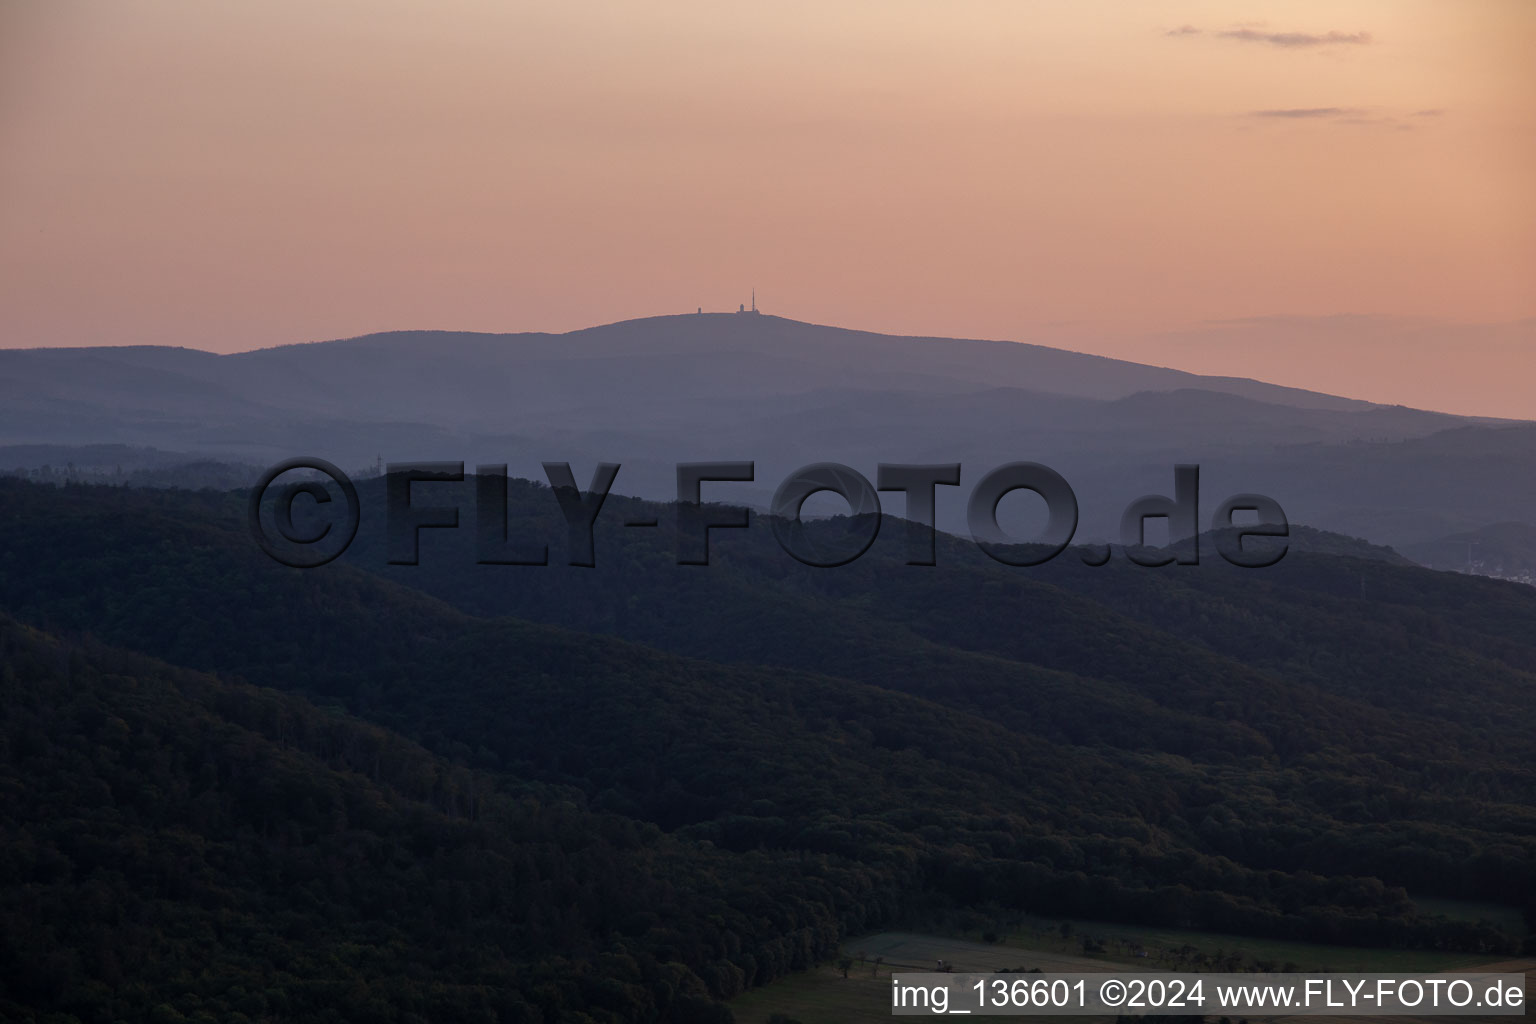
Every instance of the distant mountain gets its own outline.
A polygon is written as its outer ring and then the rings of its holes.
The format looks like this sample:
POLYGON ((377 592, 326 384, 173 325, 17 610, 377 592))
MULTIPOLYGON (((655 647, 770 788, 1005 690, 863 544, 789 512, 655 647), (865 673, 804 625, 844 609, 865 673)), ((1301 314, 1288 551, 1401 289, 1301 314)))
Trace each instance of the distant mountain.
POLYGON ((487 334, 403 330, 320 344, 325 356, 309 352, 315 345, 291 345, 228 357, 267 368, 301 352, 336 371, 356 373, 355 354, 364 351, 374 358, 373 383, 389 384, 391 366, 419 364, 424 352, 446 365, 505 365, 509 355, 533 374, 529 383, 509 382, 566 409, 591 401, 590 384, 617 379, 637 389, 659 387, 669 394, 695 383, 723 396, 778 396, 839 387, 918 391, 1006 386, 1080 397, 1111 399, 1143 391, 1193 387, 1311 408, 1342 411, 1372 407, 1367 403, 1249 380, 1211 377, 1027 343, 887 335, 811 324, 775 316, 748 314, 700 314, 641 318, 560 334, 487 334), (595 360, 614 368, 607 372, 591 364, 595 360))
MULTIPOLYGON (((1027 344, 878 335, 758 315, 705 314, 640 319, 559 335, 408 331, 220 356, 189 349, 139 347, 0 351, 0 393, 6 397, 5 443, 83 441, 69 431, 89 430, 101 417, 133 430, 169 432, 194 420, 239 424, 281 413, 373 424, 418 422, 471 431, 528 431, 532 417, 562 417, 570 430, 619 401, 626 413, 673 411, 684 401, 705 412, 715 402, 777 401, 796 395, 844 390, 950 395, 1001 387, 1110 401, 1141 391, 1200 388, 1308 409, 1342 412, 1371 409, 1369 404, 1251 381, 1215 378, 1027 344)), ((166 442, 165 435, 124 439, 142 443, 166 442)), ((204 447, 228 441, 205 437, 204 447)))
MULTIPOLYGON (((193 350, 145 347, 0 351, 0 446, 128 444, 249 465, 310 453, 349 467, 418 459, 512 464, 530 473, 544 460, 623 463, 619 491, 658 500, 675 495, 675 463, 710 458, 755 460, 758 480, 733 490, 728 499, 766 508, 779 478, 808 462, 839 461, 872 476, 878 462, 960 462, 967 486, 992 466, 1021 459, 1046 463, 1064 474, 1079 492, 1083 538, 1114 536, 1124 504, 1143 494, 1167 491, 1174 462, 1199 462, 1211 505, 1233 491, 1256 491, 1274 496, 1297 520, 1386 543, 1414 542, 1520 515, 1528 486, 1507 487, 1511 474, 1536 482, 1536 447, 1509 452, 1511 425, 1369 403, 1241 379, 1209 377, 1024 343, 880 335, 752 314, 700 314, 632 320, 558 335, 407 331, 219 356, 193 350)), ((940 492, 939 521, 947 529, 964 530, 964 496, 945 488, 940 492)))

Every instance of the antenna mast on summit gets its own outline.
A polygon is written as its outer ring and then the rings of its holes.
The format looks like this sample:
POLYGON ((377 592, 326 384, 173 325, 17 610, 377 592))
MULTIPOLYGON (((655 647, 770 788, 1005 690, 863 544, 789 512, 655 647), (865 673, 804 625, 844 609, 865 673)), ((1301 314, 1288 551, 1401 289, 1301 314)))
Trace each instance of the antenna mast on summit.
POLYGON ((756 313, 757 309, 755 299, 755 286, 752 290, 752 301, 751 306, 752 312, 756 313))

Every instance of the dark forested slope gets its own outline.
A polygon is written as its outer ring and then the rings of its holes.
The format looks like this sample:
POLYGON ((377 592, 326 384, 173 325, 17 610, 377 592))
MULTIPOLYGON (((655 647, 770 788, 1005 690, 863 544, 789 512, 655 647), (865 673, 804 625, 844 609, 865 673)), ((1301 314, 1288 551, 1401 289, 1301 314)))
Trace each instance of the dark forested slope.
MULTIPOLYGON (((597 569, 481 567, 448 530, 423 543, 422 565, 385 570, 370 520, 347 562, 301 572, 268 561, 245 532, 243 496, 0 482, 0 609, 58 639, 6 625, 7 829, 6 968, 35 981, 22 1002, 60 1006, 67 992, 128 1006, 175 989, 177 1007, 231 996, 184 964, 245 964, 251 981, 286 991, 260 1012, 336 1004, 310 967, 254 954, 261 929, 293 918, 303 948, 365 986, 384 976, 471 1003, 509 985, 556 1018, 581 1004, 594 1019, 673 1019, 826 953, 842 931, 911 916, 938 901, 1339 941, 1510 950, 1518 936, 1422 914, 1413 896, 1451 896, 1523 905, 1531 900, 1536 831, 1532 706, 1536 605, 1521 588, 1361 558, 1297 551, 1272 570, 1089 568, 1067 557, 1034 571, 998 567, 961 542, 940 538, 940 568, 905 567, 897 522, 864 560, 837 570, 808 570, 781 553, 762 526, 719 536, 717 565, 679 568, 664 537, 600 528, 597 569), (90 951, 113 947, 124 921, 139 921, 163 952, 128 969, 90 951), (607 956, 625 957, 623 1010, 586 991, 607 956), (187 869, 120 875, 124 843, 187 869), (474 889, 474 879, 543 850, 553 862, 474 889), (578 870, 590 856, 598 899, 572 895, 559 873, 578 870), (36 963, 21 937, 32 928, 58 956, 36 963), (484 948, 456 956, 444 920, 484 948), (692 984, 698 1002, 665 1003, 692 984)), ((562 537, 550 491, 513 482, 514 520, 562 537)), ((614 497, 605 523, 640 506, 614 497)), ((430 1006, 386 994, 390 1007, 430 1006)))

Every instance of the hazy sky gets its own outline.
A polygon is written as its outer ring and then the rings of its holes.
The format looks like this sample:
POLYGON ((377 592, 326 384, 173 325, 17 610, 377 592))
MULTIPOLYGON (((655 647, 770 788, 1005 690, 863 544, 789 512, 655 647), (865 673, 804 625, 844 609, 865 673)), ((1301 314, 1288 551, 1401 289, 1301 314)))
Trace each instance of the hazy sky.
MULTIPOLYGON (((774 3, 317 0, 0 0, 0 345, 171 343, 224 351, 406 327, 562 330, 655 313, 734 308, 755 284, 764 309, 800 319, 881 330, 1030 340, 1239 373, 1249 345, 1283 382, 1433 405, 1438 369, 1485 357, 1486 339, 1536 378, 1536 2, 1530 0, 1100 3, 1009 0, 780 0, 774 3), (1325 325, 1328 342, 1287 348, 1287 325, 1325 325), (1394 348, 1403 329, 1418 339, 1413 361, 1394 348)), ((1493 397, 1481 411, 1513 412, 1493 397)))

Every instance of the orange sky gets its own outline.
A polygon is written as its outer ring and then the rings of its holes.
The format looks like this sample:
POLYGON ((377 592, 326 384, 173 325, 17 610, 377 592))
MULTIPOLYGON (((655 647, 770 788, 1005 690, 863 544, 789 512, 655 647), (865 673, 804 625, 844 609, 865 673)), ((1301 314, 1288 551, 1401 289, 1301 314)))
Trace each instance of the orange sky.
POLYGON ((225 351, 404 327, 562 330, 649 313, 732 308, 756 285, 764 309, 800 319, 897 332, 1017 338, 1223 372, 1244 372, 1243 346, 1262 346, 1271 380, 1416 404, 1531 417, 1502 368, 1507 395, 1437 391, 1437 374, 1492 346, 1536 379, 1536 5, 1527 0, 1107 3, 988 0, 781 0, 777 3, 317 0, 0 0, 0 345, 168 343, 225 351), (1327 317, 1328 338, 1275 357, 1273 319, 1252 335, 1221 320, 1327 317), (1400 325, 1413 324, 1416 357, 1400 359, 1400 325))

